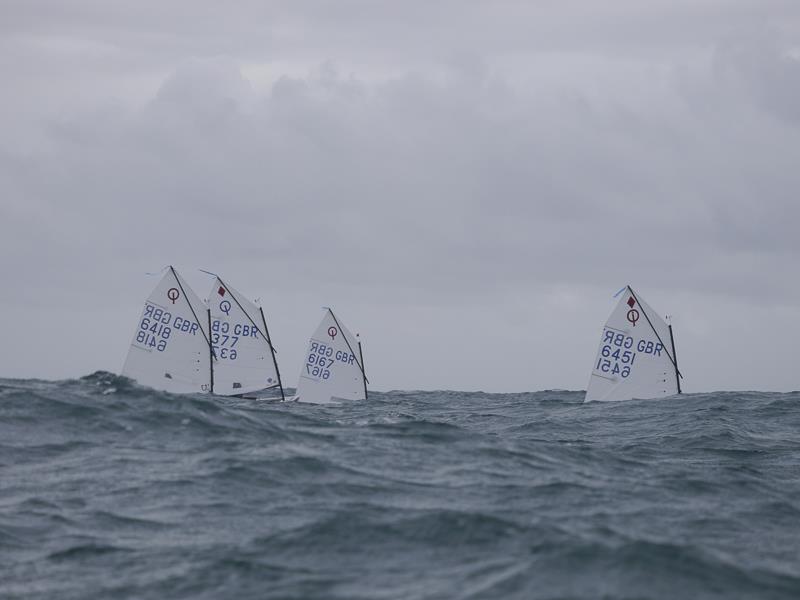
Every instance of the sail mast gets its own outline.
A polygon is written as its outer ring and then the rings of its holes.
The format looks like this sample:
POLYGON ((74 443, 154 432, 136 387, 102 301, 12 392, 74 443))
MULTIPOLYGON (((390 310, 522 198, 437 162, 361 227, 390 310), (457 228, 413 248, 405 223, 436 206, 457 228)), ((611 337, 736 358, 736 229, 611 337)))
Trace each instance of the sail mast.
MULTIPOLYGON (((213 395, 214 391, 214 359, 215 357, 213 349, 213 345, 210 344, 209 348, 210 350, 209 354, 210 372, 210 391, 213 395)), ((210 308, 207 308, 207 312, 209 333, 211 332, 211 312, 210 308)))
POLYGON ((259 306, 259 312, 260 312, 267 340, 271 353, 278 380, 278 384, 280 389, 282 401, 285 401, 285 396, 280 373, 277 362, 276 357, 276 352, 271 342, 262 306, 259 306))
POLYGON ((368 399, 367 383, 367 379, 365 373, 365 369, 363 357, 362 346, 359 336, 359 334, 355 334, 358 339, 359 337, 358 341, 359 357, 360 355, 362 373, 364 382, 364 386, 365 400, 368 399))
POLYGON ((674 340, 673 329, 671 323, 669 323, 668 328, 669 328, 670 338, 672 349, 672 353, 674 358, 675 374, 678 394, 682 394, 680 379, 681 375, 677 367, 677 357, 676 353, 674 340))

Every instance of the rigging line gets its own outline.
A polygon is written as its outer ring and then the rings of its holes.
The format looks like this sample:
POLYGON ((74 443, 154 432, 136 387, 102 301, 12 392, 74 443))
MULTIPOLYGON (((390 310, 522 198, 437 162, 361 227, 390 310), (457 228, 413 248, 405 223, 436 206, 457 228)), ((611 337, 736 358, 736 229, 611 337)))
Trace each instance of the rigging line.
POLYGON ((169 264, 169 268, 173 275, 194 317, 195 321, 198 325, 200 329, 202 334, 208 345, 211 350, 212 355, 214 355, 213 348, 209 338, 206 334, 199 320, 191 303, 188 298, 177 274, 173 266, 169 264))
MULTIPOLYGON (((355 358, 356 356, 345 334, 342 330, 342 328, 332 310, 328 307, 327 309, 330 313, 340 331, 341 331, 347 345, 351 353, 355 358)), ((357 363, 361 371, 364 378, 365 382, 369 383, 363 366, 356 358, 356 363, 357 363)))
POLYGON ((660 336, 658 332, 653 325, 642 304, 639 300, 635 293, 630 286, 627 286, 631 294, 639 305, 645 317, 653 332, 654 332, 671 362, 677 374, 682 377, 678 369, 677 364, 675 360, 669 352, 666 346, 660 336))

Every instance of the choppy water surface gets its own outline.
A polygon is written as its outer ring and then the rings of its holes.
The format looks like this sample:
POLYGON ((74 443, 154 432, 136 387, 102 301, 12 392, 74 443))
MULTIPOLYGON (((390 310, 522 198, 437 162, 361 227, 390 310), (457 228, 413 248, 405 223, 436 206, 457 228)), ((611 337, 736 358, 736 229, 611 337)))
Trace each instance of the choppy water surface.
POLYGON ((373 393, 368 402, 326 407, 223 398, 176 396, 149 391, 105 372, 76 381, 60 382, 0 380, 0 598, 24 598, 796 598, 800 597, 800 393, 714 393, 667 400, 582 405, 582 392, 549 391, 521 394, 434 392, 373 393))

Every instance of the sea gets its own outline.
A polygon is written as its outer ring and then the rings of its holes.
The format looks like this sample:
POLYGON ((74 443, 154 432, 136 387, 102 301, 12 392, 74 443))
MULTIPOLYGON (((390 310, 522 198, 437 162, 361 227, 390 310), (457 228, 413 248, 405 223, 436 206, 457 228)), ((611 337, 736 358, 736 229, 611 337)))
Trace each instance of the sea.
POLYGON ((149 390, 111 373, 98 372, 76 380, 55 381, 0 379, 0 599, 433 599, 444 598, 599 599, 800 598, 800 393, 730 392, 692 394, 661 400, 584 404, 582 391, 551 390, 510 394, 446 391, 373 392, 367 401, 328 406, 204 396, 178 396, 149 390))

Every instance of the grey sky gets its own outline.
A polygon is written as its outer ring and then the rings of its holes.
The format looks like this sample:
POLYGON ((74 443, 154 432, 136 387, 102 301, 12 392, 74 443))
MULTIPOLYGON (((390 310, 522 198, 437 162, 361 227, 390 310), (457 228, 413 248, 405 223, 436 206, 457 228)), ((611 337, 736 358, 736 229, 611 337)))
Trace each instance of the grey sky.
POLYGON ((305 342, 329 304, 365 342, 367 368, 374 389, 442 388, 499 391, 585 387, 612 294, 628 282, 659 312, 673 315, 685 389, 798 389, 795 342, 800 337, 797 262, 800 251, 800 4, 794 1, 697 0, 576 2, 238 2, 235 8, 214 2, 4 1, 0 7, 0 249, 6 288, 1 300, 3 338, 0 376, 72 377, 100 369, 120 371, 141 304, 157 280, 143 274, 173 262, 204 297, 211 282, 195 268, 215 270, 242 292, 263 299, 286 384, 295 385, 305 342))

